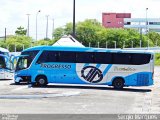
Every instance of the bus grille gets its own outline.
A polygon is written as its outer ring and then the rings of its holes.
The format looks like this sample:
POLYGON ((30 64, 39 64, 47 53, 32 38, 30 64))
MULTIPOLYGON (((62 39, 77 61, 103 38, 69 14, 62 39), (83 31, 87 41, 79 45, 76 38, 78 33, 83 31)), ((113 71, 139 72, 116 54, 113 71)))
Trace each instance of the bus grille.
POLYGON ((138 74, 137 77, 137 85, 142 86, 148 85, 149 83, 149 75, 147 74, 138 74))

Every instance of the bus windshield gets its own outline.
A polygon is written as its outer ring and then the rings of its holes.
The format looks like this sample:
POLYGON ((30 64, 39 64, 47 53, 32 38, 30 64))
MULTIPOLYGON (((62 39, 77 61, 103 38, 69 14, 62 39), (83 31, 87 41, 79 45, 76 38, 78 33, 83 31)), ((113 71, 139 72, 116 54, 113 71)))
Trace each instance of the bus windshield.
POLYGON ((28 68, 31 62, 32 61, 28 61, 30 60, 26 57, 20 57, 17 63, 17 65, 16 70, 20 70, 28 68))
POLYGON ((5 59, 3 56, 0 56, 0 68, 6 68, 5 59))
POLYGON ((8 61, 10 60, 4 57, 5 56, 0 56, 0 69, 3 69, 1 68, 6 69, 10 69, 11 70, 12 69, 12 65, 10 61, 8 61))
POLYGON ((21 56, 22 54, 21 58, 20 56, 17 63, 16 70, 18 70, 27 69, 30 65, 35 57, 38 53, 40 51, 29 51, 25 52, 22 52, 21 56), (25 55, 27 56, 22 56, 25 55))
POLYGON ((0 55, 1 54, 8 56, 9 56, 9 52, 4 52, 0 51, 0 55))

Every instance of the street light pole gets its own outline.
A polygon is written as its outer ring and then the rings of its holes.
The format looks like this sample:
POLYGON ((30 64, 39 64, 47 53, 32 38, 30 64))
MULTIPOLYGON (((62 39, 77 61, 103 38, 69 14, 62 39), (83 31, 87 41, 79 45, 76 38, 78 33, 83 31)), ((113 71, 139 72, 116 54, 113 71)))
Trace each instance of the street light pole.
POLYGON ((48 39, 48 19, 49 15, 46 15, 47 20, 46 29, 46 39, 48 39))
MULTIPOLYGON (((148 15, 147 17, 148 8, 146 8, 146 36, 148 32, 148 15)), ((148 43, 148 50, 149 48, 149 40, 147 35, 148 43)))
POLYGON ((6 34, 7 30, 5 27, 5 43, 7 38, 7 32, 6 34))
POLYGON ((77 36, 75 34, 75 0, 73 0, 73 37, 77 36))
POLYGON ((37 40, 37 20, 38 14, 42 11, 39 10, 36 15, 36 42, 37 40))
POLYGON ((28 22, 27 33, 28 38, 29 36, 29 18, 30 14, 26 14, 28 17, 28 22))
POLYGON ((52 31, 52 40, 54 36, 54 34, 53 36, 54 32, 54 18, 51 20, 53 20, 52 31))
POLYGON ((148 8, 146 8, 146 33, 147 35, 148 28, 147 24, 148 26, 148 20, 147 16, 148 18, 147 14, 148 8))
POLYGON ((142 28, 140 28, 140 49, 142 45, 142 28))

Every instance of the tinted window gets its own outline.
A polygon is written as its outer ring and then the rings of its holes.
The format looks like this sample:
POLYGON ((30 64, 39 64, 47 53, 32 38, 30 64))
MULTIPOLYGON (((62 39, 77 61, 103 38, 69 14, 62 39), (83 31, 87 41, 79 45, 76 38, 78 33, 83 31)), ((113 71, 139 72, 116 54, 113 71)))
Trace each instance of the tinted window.
POLYGON ((146 64, 150 62, 151 56, 150 54, 132 54, 132 63, 131 64, 137 65, 146 64))
POLYGON ((52 51, 43 51, 39 58, 38 57, 37 63, 38 63, 41 64, 39 63, 50 62, 56 62, 58 58, 58 52, 52 51))
POLYGON ((91 63, 108 64, 121 64, 134 65, 138 65, 150 63, 149 62, 151 58, 151 55, 149 54, 131 53, 116 53, 98 52, 76 52, 64 51, 66 52, 58 51, 43 51, 38 60, 37 59, 37 63, 50 62, 61 62, 78 63, 91 63))
POLYGON ((0 56, 0 68, 5 68, 6 66, 4 57, 0 56))
POLYGON ((35 51, 30 51, 22 52, 22 55, 28 55, 27 58, 27 64, 29 67, 31 63, 37 54, 38 54, 39 50, 33 50, 35 51))
POLYGON ((79 63, 94 63, 94 60, 93 55, 95 55, 91 52, 77 52, 76 55, 76 62, 79 63))
POLYGON ((37 54, 39 51, 37 50, 33 51, 30 51, 22 52, 22 55, 29 55, 29 57, 33 59, 37 54))
POLYGON ((9 56, 9 52, 4 52, 0 51, 0 55, 1 54, 8 56, 9 56))
POLYGON ((60 62, 66 62, 75 63, 76 61, 76 53, 67 51, 63 52, 59 52, 58 62, 59 61, 60 62))
POLYGON ((112 62, 112 53, 99 52, 95 52, 94 57, 95 63, 106 64, 111 64, 112 62))
POLYGON ((113 53, 113 64, 122 64, 137 65, 148 64, 150 62, 151 56, 150 54, 146 54, 134 53, 113 53))
POLYGON ((0 51, 0 54, 4 54, 5 53, 0 51))
POLYGON ((25 69, 29 67, 31 63, 29 59, 27 58, 29 57, 20 57, 17 63, 16 70, 20 70, 25 69))
POLYGON ((127 53, 113 53, 113 64, 130 64, 131 62, 131 54, 127 53))

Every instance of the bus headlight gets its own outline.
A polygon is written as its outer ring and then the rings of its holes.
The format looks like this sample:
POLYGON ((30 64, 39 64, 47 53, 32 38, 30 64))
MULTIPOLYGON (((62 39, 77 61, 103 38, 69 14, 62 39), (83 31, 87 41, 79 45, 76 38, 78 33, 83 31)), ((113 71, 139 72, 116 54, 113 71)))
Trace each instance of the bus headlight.
POLYGON ((17 77, 15 80, 15 82, 19 82, 24 80, 20 77, 17 77))

